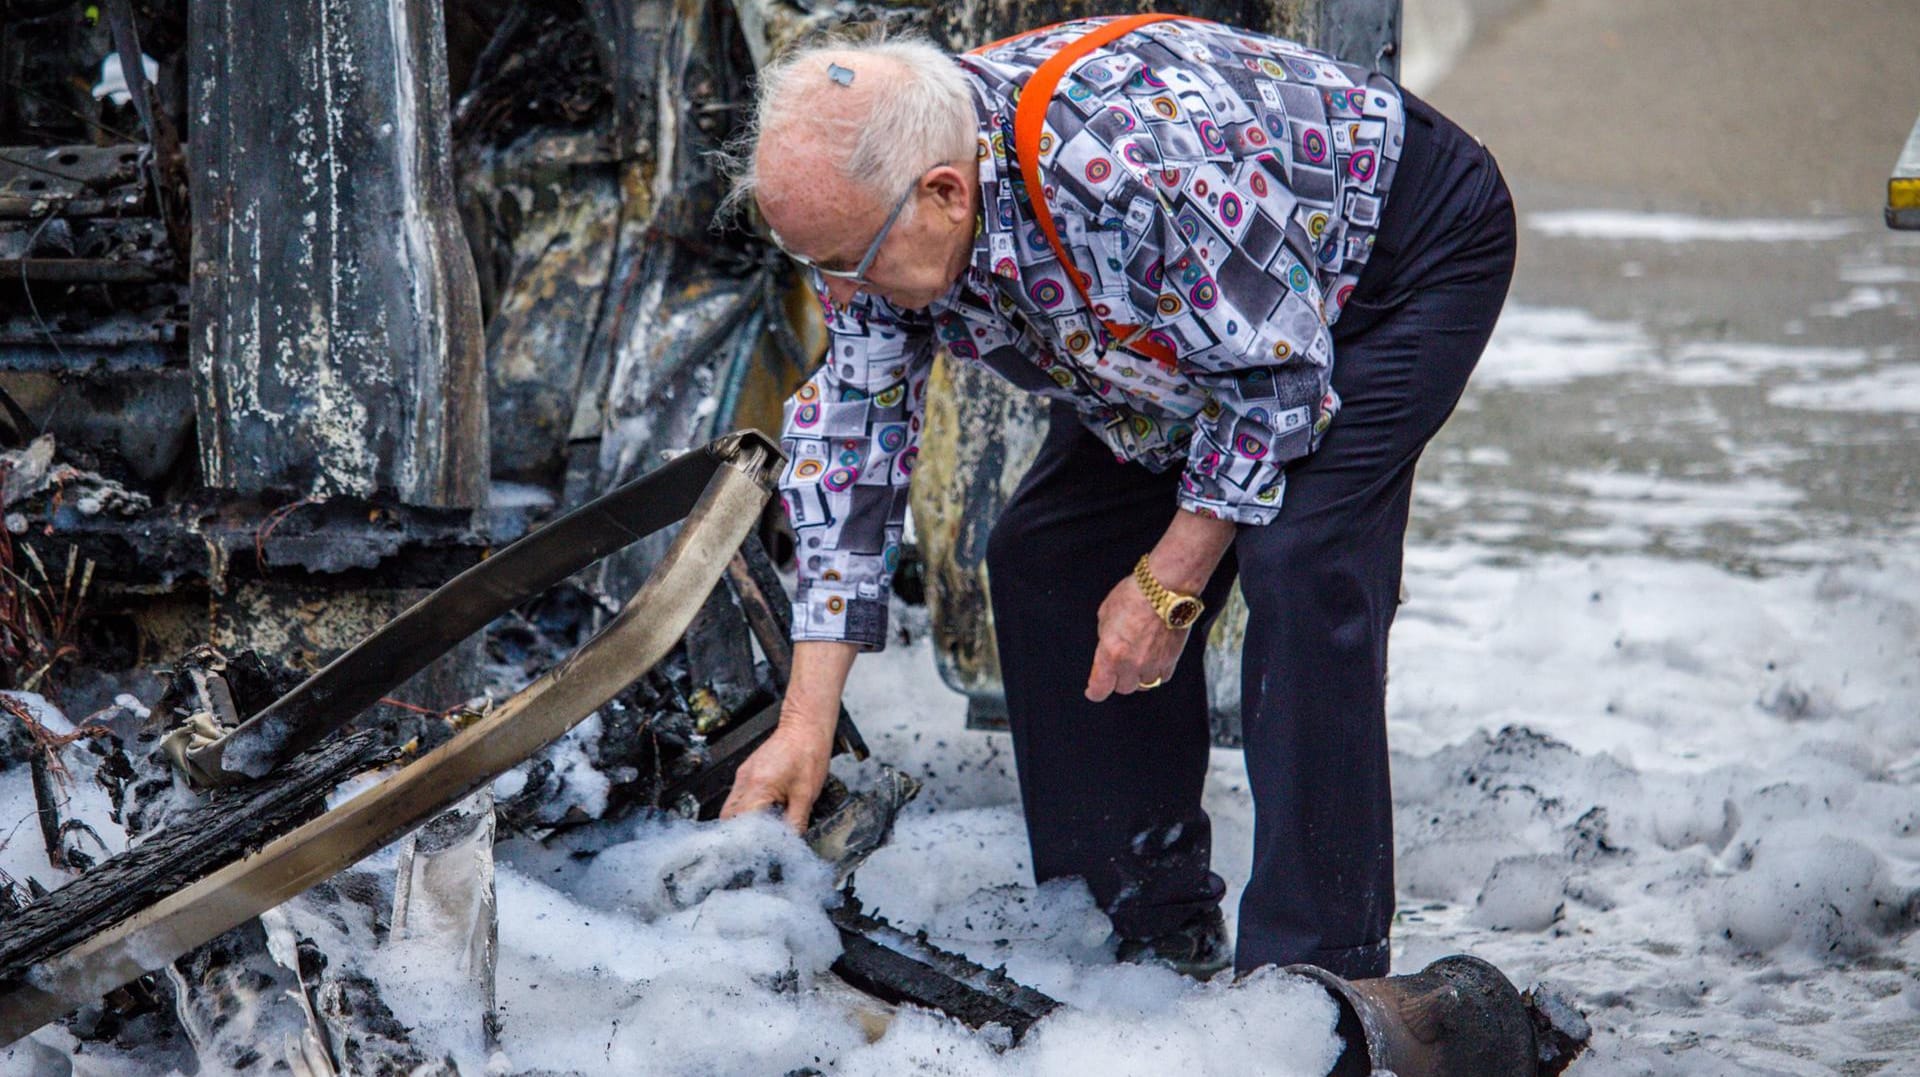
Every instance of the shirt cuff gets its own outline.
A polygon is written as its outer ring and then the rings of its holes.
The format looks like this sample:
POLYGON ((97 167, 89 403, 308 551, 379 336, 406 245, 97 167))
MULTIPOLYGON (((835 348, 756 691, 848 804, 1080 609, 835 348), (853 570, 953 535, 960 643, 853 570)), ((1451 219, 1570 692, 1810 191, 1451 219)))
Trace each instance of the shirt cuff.
POLYGON ((1193 489, 1191 479, 1183 477, 1182 485, 1177 498, 1178 507, 1206 518, 1226 520, 1239 525, 1264 526, 1272 523, 1278 514, 1284 488, 1284 475, 1273 486, 1273 496, 1269 499, 1250 501, 1236 501, 1208 495, 1200 490, 1193 489))
POLYGON ((795 642, 816 641, 854 643, 864 652, 883 651, 887 641, 889 614, 888 601, 884 592, 878 597, 860 597, 853 587, 822 581, 801 581, 794 601, 792 638, 795 642))

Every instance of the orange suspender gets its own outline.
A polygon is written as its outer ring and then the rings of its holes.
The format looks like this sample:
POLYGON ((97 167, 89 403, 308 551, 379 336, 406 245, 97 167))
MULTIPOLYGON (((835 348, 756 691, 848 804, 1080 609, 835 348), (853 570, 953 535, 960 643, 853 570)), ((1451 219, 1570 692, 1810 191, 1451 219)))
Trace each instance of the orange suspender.
MULTIPOLYGON (((1046 237, 1064 272, 1091 310, 1094 306, 1086 291, 1090 278, 1073 264, 1060 237, 1045 196, 1039 170, 1041 137, 1047 112, 1059 82, 1076 62, 1092 51, 1150 23, 1193 17, 1170 14, 1146 14, 1115 18, 1067 44, 1039 66, 1020 91, 1015 113, 1015 155, 1030 198, 1035 221, 1046 237)), ((1101 321, 1116 342, 1170 370, 1176 365, 1173 350, 1157 340, 1131 339, 1139 327, 1121 325, 1101 321)), ((1014 35, 972 51, 983 52, 1025 35, 1014 35)))

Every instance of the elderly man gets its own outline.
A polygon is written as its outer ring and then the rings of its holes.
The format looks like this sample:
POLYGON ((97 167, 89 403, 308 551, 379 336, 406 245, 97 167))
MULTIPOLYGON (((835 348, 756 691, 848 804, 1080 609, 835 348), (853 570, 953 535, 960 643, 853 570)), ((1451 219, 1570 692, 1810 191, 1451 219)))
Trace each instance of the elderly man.
POLYGON ((882 647, 929 366, 936 347, 1053 400, 1050 435, 992 533, 987 562, 1006 697, 1036 878, 1081 876, 1113 921, 1121 958, 1159 960, 1202 976, 1226 964, 1222 880, 1210 870, 1210 825, 1200 801, 1210 747, 1201 643, 1237 573, 1250 612, 1243 650, 1242 721, 1256 816, 1252 872, 1240 905, 1236 966, 1310 962, 1350 977, 1385 975, 1394 898, 1384 699, 1388 632, 1396 607, 1413 469, 1423 447, 1450 413, 1495 324, 1513 270, 1514 212, 1494 161, 1476 141, 1388 80, 1294 44, 1202 21, 1162 16, 1066 23, 953 57, 913 40, 841 43, 790 53, 764 72, 755 140, 738 181, 785 252, 812 270, 827 306, 830 351, 786 411, 784 501, 799 540, 794 672, 778 732, 741 768, 727 814, 781 804, 799 826, 822 784, 841 692, 856 653, 882 647))

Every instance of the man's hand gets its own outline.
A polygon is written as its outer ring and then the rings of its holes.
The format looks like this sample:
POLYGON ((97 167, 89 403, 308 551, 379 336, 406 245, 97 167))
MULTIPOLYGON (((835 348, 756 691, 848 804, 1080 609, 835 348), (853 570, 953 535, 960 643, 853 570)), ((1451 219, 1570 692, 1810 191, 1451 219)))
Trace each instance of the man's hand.
MULTIPOLYGON (((1115 585, 1098 611, 1099 640, 1085 693, 1088 700, 1100 703, 1114 693, 1128 694, 1142 689, 1142 685, 1171 677, 1189 636, 1189 630, 1169 630, 1130 574, 1115 585)), ((1171 524, 1150 555, 1149 564, 1157 579, 1170 589, 1187 594, 1202 593, 1237 532, 1235 524, 1182 510, 1175 513, 1171 524)))
POLYGON ((788 824, 802 832, 826 778, 846 679, 858 650, 853 644, 802 640, 794 645, 792 669, 776 731, 741 765, 720 815, 722 819, 779 805, 788 824))
POLYGON ((1130 575, 1114 587, 1102 604, 1098 613, 1099 641, 1085 693, 1090 701, 1101 702, 1114 693, 1130 694, 1149 682, 1171 677, 1190 632, 1167 628, 1130 575))
POLYGON ((804 831, 814 802, 825 783, 832 746, 831 735, 823 741, 815 733, 782 723, 742 765, 736 774, 731 792, 722 809, 721 819, 780 805, 787 823, 797 831, 804 831))

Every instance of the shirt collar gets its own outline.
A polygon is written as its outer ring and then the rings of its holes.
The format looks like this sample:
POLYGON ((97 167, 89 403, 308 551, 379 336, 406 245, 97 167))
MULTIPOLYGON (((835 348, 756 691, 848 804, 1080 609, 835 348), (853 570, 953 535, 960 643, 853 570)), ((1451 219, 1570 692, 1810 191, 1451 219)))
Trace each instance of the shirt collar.
POLYGON ((1012 113, 1006 101, 990 91, 981 75, 963 62, 961 66, 972 90, 977 123, 977 157, 980 204, 975 230, 972 266, 984 279, 994 276, 1017 280, 1020 274, 1014 255, 1017 243, 1011 161, 1008 156, 1013 142, 1012 113))

